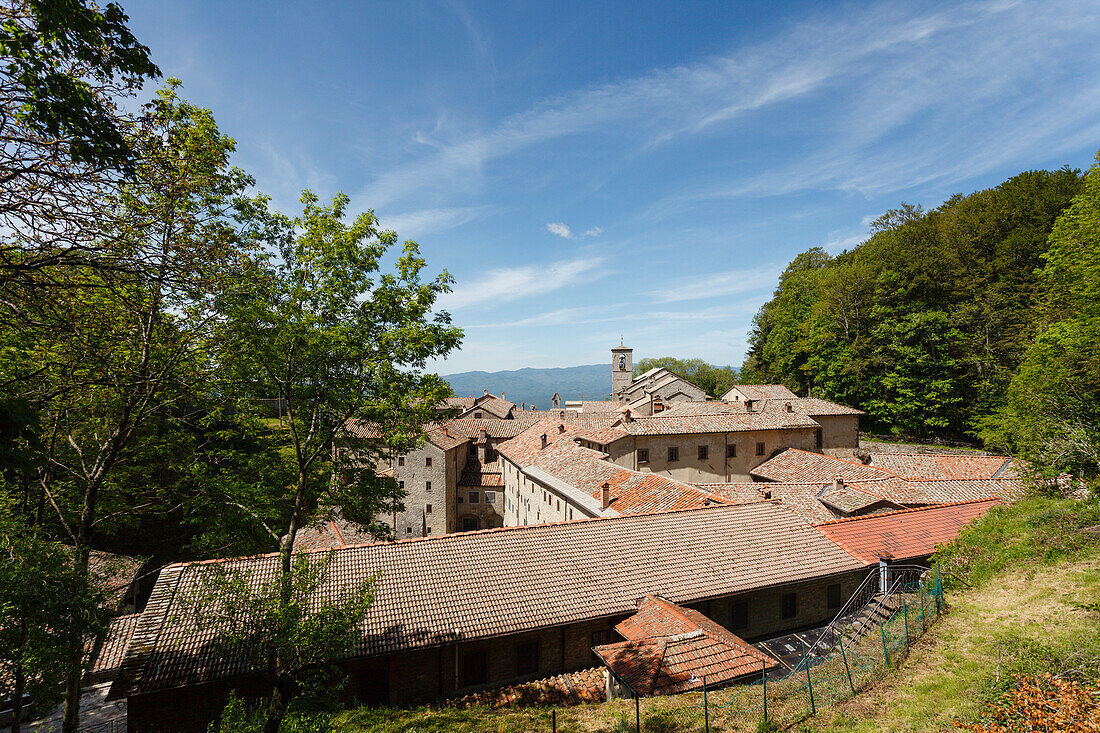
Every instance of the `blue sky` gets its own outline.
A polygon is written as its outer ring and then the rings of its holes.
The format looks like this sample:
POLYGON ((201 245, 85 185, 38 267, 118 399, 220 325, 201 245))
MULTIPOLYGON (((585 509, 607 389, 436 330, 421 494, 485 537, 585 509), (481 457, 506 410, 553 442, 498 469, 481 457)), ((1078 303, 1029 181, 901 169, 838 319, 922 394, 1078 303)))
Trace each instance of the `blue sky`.
POLYGON ((237 160, 283 211, 295 212, 302 187, 326 197, 346 191, 355 210, 374 209, 385 226, 419 242, 432 270, 447 269, 458 281, 443 303, 466 333, 462 350, 434 367, 443 373, 605 362, 621 334, 637 357, 669 355, 740 365, 753 314, 774 290, 778 274, 794 255, 819 244, 835 254, 866 239, 868 222, 903 201, 933 207, 952 194, 992 186, 1023 169, 1089 166, 1100 143, 1100 4, 1095 2, 865 3, 664 2, 488 3, 436 0, 364 3, 122 0, 136 35, 151 48, 165 75, 183 79, 185 97, 213 110, 223 130, 238 141, 237 160))

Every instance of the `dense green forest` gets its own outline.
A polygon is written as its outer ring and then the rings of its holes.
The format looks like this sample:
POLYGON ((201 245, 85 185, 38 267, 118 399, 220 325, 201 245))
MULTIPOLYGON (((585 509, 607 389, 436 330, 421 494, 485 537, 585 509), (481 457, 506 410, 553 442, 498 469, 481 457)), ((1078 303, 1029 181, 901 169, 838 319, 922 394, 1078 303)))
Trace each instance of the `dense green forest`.
MULTIPOLYGON (((1043 414, 1048 422, 1064 412, 1065 421, 1082 427, 1080 443, 1095 445, 1096 376, 1097 257, 1100 250, 1097 209, 1100 198, 1100 166, 1085 175, 1070 169, 1024 172, 991 189, 954 196, 932 211, 905 204, 874 221, 872 237, 857 247, 833 257, 819 247, 800 254, 787 267, 773 296, 757 313, 743 372, 745 380, 785 383, 800 394, 820 396, 865 409, 870 430, 924 438, 980 439, 992 447, 1038 455, 1043 438, 1028 414, 1043 414)), ((1094 462, 1082 454, 1063 465, 1094 462)))

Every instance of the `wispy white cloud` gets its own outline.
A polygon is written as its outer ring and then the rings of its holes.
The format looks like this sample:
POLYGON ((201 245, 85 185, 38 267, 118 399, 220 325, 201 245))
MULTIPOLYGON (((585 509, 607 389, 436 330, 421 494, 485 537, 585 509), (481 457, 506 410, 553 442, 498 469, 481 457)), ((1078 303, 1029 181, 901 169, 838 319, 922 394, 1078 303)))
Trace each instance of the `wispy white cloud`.
POLYGON ((546 225, 547 231, 560 237, 567 239, 573 239, 574 236, 570 227, 564 223, 558 222, 553 222, 546 225))
POLYGON ((665 303, 705 299, 762 292, 774 288, 782 268, 774 263, 746 270, 734 270, 693 277, 682 278, 671 286, 654 292, 650 295, 655 302, 665 303))
POLYGON ((602 234, 603 230, 600 226, 594 226, 584 231, 583 234, 584 237, 596 237, 602 234))
POLYGON ((589 257, 559 262, 544 266, 532 266, 496 269, 473 281, 459 284, 453 292, 445 294, 437 300, 438 309, 451 311, 485 303, 495 304, 548 293, 603 277, 609 273, 599 268, 606 260, 601 257, 589 257))
POLYGON ((480 206, 476 207, 461 207, 441 208, 407 212, 393 215, 384 215, 380 217, 382 225, 387 229, 395 230, 402 238, 412 238, 455 228, 487 214, 494 208, 490 206, 480 206))

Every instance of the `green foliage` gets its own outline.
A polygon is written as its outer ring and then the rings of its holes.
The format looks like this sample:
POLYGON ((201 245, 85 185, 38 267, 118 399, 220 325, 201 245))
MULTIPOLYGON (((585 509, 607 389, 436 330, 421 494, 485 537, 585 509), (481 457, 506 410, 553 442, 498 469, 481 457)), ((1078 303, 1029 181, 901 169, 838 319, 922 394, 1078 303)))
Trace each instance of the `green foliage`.
POLYGON ((29 132, 46 137, 67 139, 71 158, 98 166, 130 165, 134 153, 119 125, 110 100, 99 85, 104 80, 115 82, 123 89, 139 87, 143 79, 157 77, 160 73, 149 57, 149 49, 138 42, 126 25, 128 18, 118 5, 110 2, 101 8, 83 0, 15 0, 0 11, 0 65, 5 89, 17 88, 13 96, 19 103, 16 118, 29 132))
POLYGON ((32 528, 19 524, 14 518, 9 506, 0 503, 0 699, 10 694, 15 686, 28 690, 41 708, 47 708, 59 701, 62 684, 70 670, 65 661, 69 649, 74 645, 82 647, 86 639, 100 637, 110 617, 105 610, 107 603, 103 590, 73 568, 71 550, 42 536, 32 528))
POLYGON ((1007 400, 1001 410, 983 423, 985 439, 992 444, 1013 450, 1033 462, 1040 477, 1050 478, 1066 471, 1099 486, 1100 472, 1100 152, 1096 163, 1086 176, 1084 190, 1058 220, 1050 236, 1041 277, 1046 293, 1039 321, 1042 328, 1024 356, 1019 370, 1009 386, 1007 400))
POLYGON ((946 584, 951 587, 956 577, 971 585, 981 586, 999 573, 1028 564, 1048 564, 1071 558, 1080 558, 1095 554, 1100 547, 1094 528, 1100 524, 1100 500, 1079 501, 1054 497, 1032 496, 1006 506, 993 507, 984 515, 962 529, 958 539, 936 549, 936 556, 945 575, 946 584))
POLYGON ((722 367, 711 365, 699 358, 681 359, 673 357, 649 357, 639 361, 634 368, 634 377, 654 368, 665 368, 697 385, 712 397, 719 398, 733 385, 738 383, 738 371, 729 366, 722 367))
POLYGON ((1039 274, 1056 219, 1082 189, 1082 179, 1078 171, 1027 171, 992 189, 953 197, 931 212, 906 204, 876 220, 872 237, 854 249, 832 257, 819 247, 799 255, 787 268, 774 295, 757 313, 742 374, 744 380, 784 383, 800 394, 813 394, 866 410, 872 429, 917 437, 963 437, 979 435, 987 418, 1004 405, 1006 389, 1020 367, 1024 352, 1039 333, 1042 304, 1052 284, 1039 274))

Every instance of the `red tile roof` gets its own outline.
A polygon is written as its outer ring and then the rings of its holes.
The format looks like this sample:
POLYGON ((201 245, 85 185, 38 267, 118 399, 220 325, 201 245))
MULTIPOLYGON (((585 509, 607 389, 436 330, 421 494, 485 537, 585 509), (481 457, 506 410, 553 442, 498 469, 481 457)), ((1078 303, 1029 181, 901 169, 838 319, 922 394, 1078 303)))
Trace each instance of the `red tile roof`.
POLYGON ((776 667, 778 663, 699 612, 681 607, 656 595, 648 595, 639 603, 638 612, 614 627, 627 641, 594 647, 594 651, 616 675, 639 694, 674 694, 700 688, 705 677, 707 685, 720 684, 752 674, 758 674, 766 667, 776 667))
POLYGON ((804 450, 787 448, 749 471, 751 475, 770 480, 800 483, 817 482, 829 482, 838 476, 847 481, 861 481, 890 478, 894 475, 883 469, 804 450))
POLYGON ((891 453, 872 453, 871 458, 871 465, 910 480, 971 480, 1003 478, 1018 478, 1013 458, 1001 456, 911 453, 907 454, 891 453))
POLYGON ((878 515, 838 520, 814 525, 821 533, 864 563, 875 563, 881 558, 901 560, 925 557, 933 553, 937 545, 950 541, 957 537, 961 528, 999 503, 995 498, 898 511, 878 515))
MULTIPOLYGON (((791 398, 787 399, 776 399, 754 400, 753 412, 791 412, 812 417, 844 415, 857 416, 865 414, 863 411, 826 400, 815 398, 791 398)), ((675 416, 733 413, 746 413, 745 401, 724 401, 720 400, 701 402, 678 402, 668 407, 661 415, 677 415, 675 416)))
POLYGON ((141 613, 118 616, 110 622, 105 638, 94 663, 88 673, 100 679, 108 678, 118 671, 124 658, 132 636, 139 622, 141 613))
POLYGON ((695 415, 667 415, 663 412, 651 417, 636 417, 629 421, 621 420, 614 426, 634 435, 674 435, 790 429, 815 429, 821 426, 810 417, 794 413, 777 412, 763 413, 726 413, 695 415))
POLYGON ((731 386, 723 396, 724 400, 728 394, 735 389, 748 399, 756 400, 763 399, 790 399, 797 398, 797 395, 784 385, 778 384, 739 384, 731 386))
POLYGON ((540 680, 487 690, 447 701, 444 705, 451 707, 487 707, 492 709, 509 708, 564 706, 604 702, 606 698, 605 671, 602 666, 540 680))

